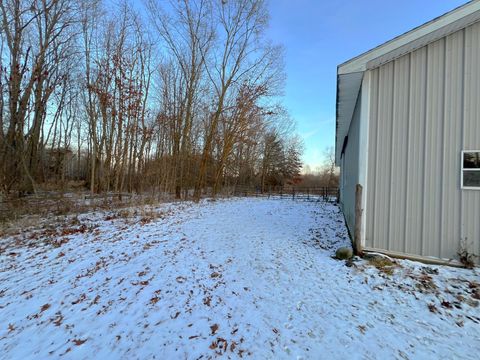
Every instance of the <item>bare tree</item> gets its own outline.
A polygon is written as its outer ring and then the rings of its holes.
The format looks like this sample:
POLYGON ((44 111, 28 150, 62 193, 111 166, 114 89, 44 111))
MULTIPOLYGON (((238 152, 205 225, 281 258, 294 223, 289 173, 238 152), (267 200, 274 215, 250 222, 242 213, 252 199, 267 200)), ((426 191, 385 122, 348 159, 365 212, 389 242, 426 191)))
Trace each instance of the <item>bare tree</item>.
POLYGON ((336 173, 335 154, 335 150, 333 146, 329 146, 331 147, 327 147, 324 151, 324 156, 323 171, 326 176, 327 180, 327 186, 330 187, 338 185, 338 177, 336 173))
POLYGON ((54 183, 64 188, 69 180, 82 181, 91 193, 113 191, 118 193, 148 190, 175 194, 177 198, 189 196, 192 189, 197 200, 207 187, 215 194, 227 185, 264 183, 274 178, 283 183, 294 176, 299 151, 283 118, 288 118, 277 104, 284 78, 281 48, 271 45, 264 35, 268 22, 268 11, 264 0, 234 0, 221 2, 216 0, 144 0, 150 17, 147 23, 128 2, 113 4, 98 0, 0 0, 0 151, 0 183, 4 192, 15 190, 21 194, 33 192, 38 187, 54 183))
POLYGON ((18 188, 19 192, 31 192, 35 190, 35 178, 38 165, 39 143, 45 119, 46 105, 53 91, 60 81, 63 75, 57 71, 58 65, 64 58, 61 48, 70 41, 70 36, 63 37, 72 22, 70 15, 70 4, 69 0, 33 1, 14 0, 6 2, 1 0, 0 5, 3 33, 8 50, 7 86, 8 90, 8 123, 6 136, 2 136, 2 152, 4 156, 3 172, 4 184, 8 190, 16 181, 20 184, 18 188))
POLYGON ((237 0, 225 2, 215 2, 214 17, 218 21, 216 50, 212 54, 212 67, 207 66, 207 73, 213 87, 215 95, 212 112, 205 136, 198 178, 195 188, 195 198, 198 200, 205 183, 208 162, 211 157, 212 148, 214 137, 218 129, 218 125, 229 98, 230 93, 235 86, 245 81, 255 84, 265 79, 275 79, 274 75, 268 72, 274 70, 275 59, 278 59, 277 48, 273 48, 264 43, 262 38, 268 23, 268 15, 265 2, 261 0, 237 0))
MULTIPOLYGON (((205 62, 211 48, 214 32, 210 21, 212 9, 211 1, 205 0, 193 0, 169 1, 169 5, 172 10, 168 14, 158 0, 148 0, 148 6, 153 24, 159 35, 163 40, 167 48, 170 59, 170 66, 175 69, 179 77, 178 81, 174 84, 163 82, 164 86, 177 86, 175 100, 171 106, 175 107, 174 115, 173 142, 172 153, 174 185, 176 196, 180 198, 181 190, 184 185, 186 168, 188 161, 188 155, 191 150, 191 135, 201 82, 205 69, 205 62)), ((168 88, 163 91, 170 91, 168 88)))

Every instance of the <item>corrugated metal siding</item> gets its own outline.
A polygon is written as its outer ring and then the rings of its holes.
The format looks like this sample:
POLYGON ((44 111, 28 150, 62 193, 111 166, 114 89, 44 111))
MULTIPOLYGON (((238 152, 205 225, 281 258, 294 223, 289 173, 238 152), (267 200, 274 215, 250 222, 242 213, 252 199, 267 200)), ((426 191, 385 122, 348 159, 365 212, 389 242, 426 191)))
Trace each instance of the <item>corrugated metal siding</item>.
POLYGON ((409 88, 410 82, 409 74, 410 64, 410 57, 403 57, 394 63, 394 92, 393 96, 392 115, 393 120, 392 124, 391 147, 391 158, 390 169, 391 184, 389 204, 389 230, 388 234, 389 246, 392 250, 405 252, 405 227, 406 199, 405 195, 406 191, 406 181, 403 180, 408 171, 407 164, 407 159, 405 151, 408 147, 407 137, 408 129, 409 88))
MULTIPOLYGON (((465 34, 465 58, 464 109, 463 148, 466 150, 480 150, 480 49, 480 23, 466 29, 465 34)), ((462 193, 462 225, 463 232, 462 237, 474 250, 476 254, 480 254, 480 191, 468 191, 464 190, 462 193)))
POLYGON ((366 246, 374 248, 445 258, 455 258, 462 239, 466 240, 470 252, 480 254, 480 191, 460 189, 461 150, 479 150, 480 143, 480 22, 371 71, 372 81, 370 99, 369 143, 366 246))
POLYGON ((376 136, 377 144, 375 152, 371 151, 370 154, 375 156, 376 170, 376 176, 373 178, 368 177, 369 185, 369 189, 368 194, 374 195, 373 207, 375 208, 375 217, 373 220, 373 234, 374 246, 380 248, 385 249, 389 249, 389 231, 390 203, 391 181, 385 181, 385 178, 391 179, 391 151, 393 122, 391 121, 393 112, 393 105, 394 63, 392 62, 383 66, 379 69, 378 80, 378 103, 373 106, 377 108, 377 118, 382 120, 376 122, 377 132, 376 136))
POLYGON ((462 139, 463 107, 463 83, 464 65, 463 56, 464 32, 460 31, 453 35, 446 38, 445 89, 444 110, 444 128, 443 139, 444 145, 442 154, 443 158, 442 191, 442 206, 441 231, 443 240, 441 241, 440 257, 445 258, 452 257, 452 252, 458 249, 460 236, 459 229, 461 229, 461 192, 454 190, 460 188, 460 175, 461 157, 457 149, 463 149, 462 139))
POLYGON ((421 254, 422 242, 418 240, 422 238, 422 230, 423 200, 422 196, 417 195, 423 193, 424 186, 423 177, 424 161, 425 121, 419 121, 416 119, 421 119, 425 117, 426 105, 425 107, 426 93, 426 61, 427 51, 425 47, 408 56, 410 59, 410 72, 409 76, 410 82, 410 88, 408 120, 408 145, 406 154, 408 167, 405 175, 406 179, 406 187, 405 196, 406 200, 405 249, 406 253, 421 254))
MULTIPOLYGON (((425 160, 423 180, 424 180, 423 203, 423 215, 422 254, 428 254, 440 257, 439 246, 441 219, 442 162, 444 109, 443 105, 445 100, 444 94, 445 64, 445 43, 443 39, 427 46, 427 81, 426 102, 425 133, 424 154, 425 160)), ((461 149, 449 149, 458 153, 461 149)), ((459 171, 451 170, 459 174, 459 171)))
POLYGON ((361 112, 361 93, 357 100, 352 120, 348 134, 348 139, 347 144, 342 155, 342 178, 341 199, 343 210, 347 225, 352 236, 353 236, 355 224, 355 197, 356 185, 358 181, 359 151, 360 116, 361 112))
MULTIPOLYGON (((369 123, 369 142, 368 146, 369 150, 369 154, 367 174, 367 179, 371 185, 371 189, 367 190, 367 211, 365 215, 366 217, 366 229, 365 233, 367 245, 373 247, 374 238, 373 231, 375 225, 375 221, 377 213, 377 209, 375 203, 377 191, 374 187, 376 182, 373 180, 377 178, 377 148, 379 127, 377 125, 377 121, 375 124, 369 123)), ((378 120, 378 99, 379 95, 378 91, 379 87, 379 69, 371 71, 370 102, 370 122, 378 120)))

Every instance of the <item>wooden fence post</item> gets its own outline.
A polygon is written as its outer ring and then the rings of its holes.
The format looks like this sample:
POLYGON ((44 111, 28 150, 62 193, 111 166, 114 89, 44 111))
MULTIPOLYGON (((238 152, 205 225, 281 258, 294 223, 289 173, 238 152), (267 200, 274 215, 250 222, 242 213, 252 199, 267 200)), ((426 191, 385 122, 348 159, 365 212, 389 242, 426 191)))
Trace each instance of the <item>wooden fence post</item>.
POLYGON ((363 218, 362 200, 363 192, 363 187, 359 184, 356 185, 355 200, 355 217, 354 240, 354 250, 356 255, 361 256, 363 255, 363 249, 361 241, 361 237, 363 218))

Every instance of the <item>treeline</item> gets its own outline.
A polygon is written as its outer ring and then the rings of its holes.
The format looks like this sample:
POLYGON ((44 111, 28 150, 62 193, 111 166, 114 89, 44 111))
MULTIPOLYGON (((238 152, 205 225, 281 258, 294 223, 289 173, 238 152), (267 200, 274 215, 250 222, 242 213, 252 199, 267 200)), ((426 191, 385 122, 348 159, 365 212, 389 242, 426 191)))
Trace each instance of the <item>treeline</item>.
POLYGON ((302 178, 301 185, 305 187, 321 187, 330 188, 334 189, 339 187, 339 173, 338 169, 335 164, 335 151, 334 147, 327 147, 323 153, 323 161, 322 165, 313 170, 307 165, 303 168, 302 173, 302 178))
POLYGON ((133 192, 158 191, 174 193, 179 197, 189 194, 199 198, 206 189, 215 194, 225 186, 238 185, 265 187, 296 181, 300 168, 301 142, 294 134, 294 124, 278 101, 284 86, 283 56, 281 47, 272 44, 266 36, 268 13, 265 0, 145 0, 142 4, 109 2, 98 0, 0 0, 1 33, 0 38, 0 186, 3 193, 27 194, 35 192, 45 184, 63 185, 72 180, 80 181, 93 192, 133 192))

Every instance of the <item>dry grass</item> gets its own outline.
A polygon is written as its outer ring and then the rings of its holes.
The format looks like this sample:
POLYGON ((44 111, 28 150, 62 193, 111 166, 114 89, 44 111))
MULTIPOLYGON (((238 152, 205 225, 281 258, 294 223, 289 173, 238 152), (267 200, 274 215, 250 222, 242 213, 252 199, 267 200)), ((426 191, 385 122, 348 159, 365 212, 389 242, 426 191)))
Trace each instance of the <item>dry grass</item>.
POLYGON ((138 216, 142 224, 146 224, 157 218, 165 215, 155 210, 154 206, 169 201, 146 195, 134 197, 129 196, 119 200, 117 196, 107 195, 99 195, 92 198, 85 197, 85 192, 74 192, 66 194, 61 194, 53 192, 43 192, 36 195, 22 198, 6 198, 0 201, 0 237, 11 235, 27 229, 34 229, 47 224, 61 224, 73 217, 93 211, 114 211, 106 217, 115 218, 123 218, 129 222, 138 221, 138 216))
POLYGON ((460 249, 457 253, 458 257, 459 255, 459 260, 466 268, 471 269, 475 267, 475 260, 479 258, 480 258, 478 255, 471 253, 467 250, 467 245, 465 241, 461 241, 460 249))
POLYGON ((393 260, 387 257, 376 256, 369 259, 368 260, 369 264, 373 266, 383 273, 390 276, 394 274, 395 269, 399 267, 399 264, 397 263, 393 260))

